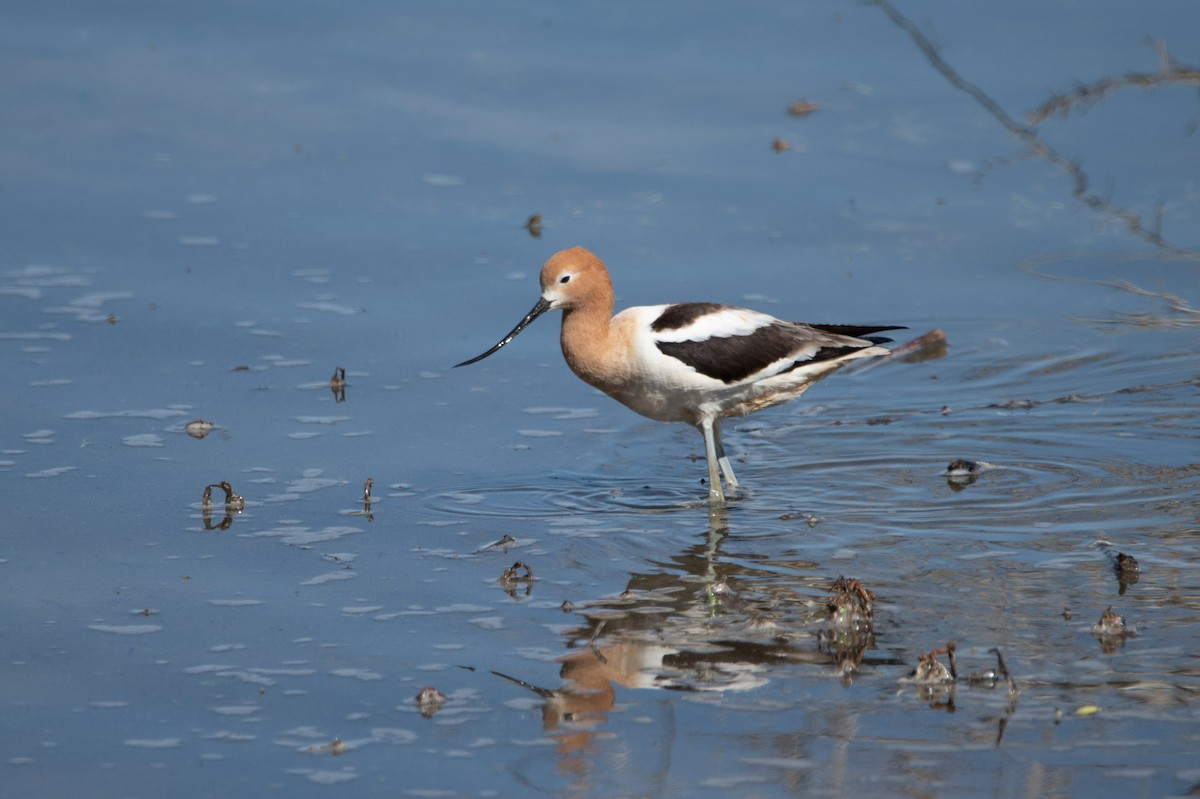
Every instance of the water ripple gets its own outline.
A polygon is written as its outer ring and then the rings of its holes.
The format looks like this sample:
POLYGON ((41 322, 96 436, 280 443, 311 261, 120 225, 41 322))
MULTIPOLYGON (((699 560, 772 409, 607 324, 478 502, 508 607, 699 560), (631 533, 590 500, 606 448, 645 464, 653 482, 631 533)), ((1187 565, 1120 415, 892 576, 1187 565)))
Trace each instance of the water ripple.
POLYGON ((633 476, 617 477, 560 472, 551 475, 542 483, 533 485, 496 483, 484 486, 462 486, 427 496, 422 504, 432 516, 511 518, 544 518, 575 514, 668 512, 704 506, 705 488, 699 483, 686 485, 676 481, 661 482, 657 485, 649 485, 633 476))

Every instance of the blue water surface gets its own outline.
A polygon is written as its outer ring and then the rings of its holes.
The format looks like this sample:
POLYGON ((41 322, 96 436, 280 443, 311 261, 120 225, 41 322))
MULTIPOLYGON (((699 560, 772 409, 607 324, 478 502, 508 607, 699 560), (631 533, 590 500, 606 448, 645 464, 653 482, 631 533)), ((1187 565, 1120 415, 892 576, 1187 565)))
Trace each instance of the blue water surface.
POLYGON ((1160 796, 1189 794, 1200 781, 1195 653, 1200 646, 1197 140, 1200 9, 1193 3, 690 3, 80 3, 67 0, 0 10, 0 368, 9 379, 0 434, 3 749, 0 796, 320 796, 347 789, 368 796, 852 796, 1160 796), (689 299, 744 304, 787 319, 905 325, 897 345, 938 328, 948 345, 842 372, 792 404, 726 423, 726 442, 748 491, 721 514, 706 509, 702 442, 694 429, 646 421, 576 380, 562 362, 552 315, 486 362, 452 370, 502 337, 537 300, 537 270, 556 250, 590 247, 611 269, 620 307, 689 299), (867 636, 832 627, 828 602, 838 577, 856 577, 875 600, 867 636), (960 680, 952 688, 902 682, 922 657, 955 640, 960 680), (239 510, 202 506, 204 488, 226 481, 247 503, 239 510), (974 480, 947 480, 946 464, 962 457, 983 464, 974 480), (1124 633, 1092 630, 1108 607, 1126 620, 1124 633), (1139 561, 1136 579, 1116 568, 1118 552, 1139 561), (216 426, 200 440, 185 431, 198 418, 216 426), (414 699, 427 686, 445 698, 430 706, 414 699))

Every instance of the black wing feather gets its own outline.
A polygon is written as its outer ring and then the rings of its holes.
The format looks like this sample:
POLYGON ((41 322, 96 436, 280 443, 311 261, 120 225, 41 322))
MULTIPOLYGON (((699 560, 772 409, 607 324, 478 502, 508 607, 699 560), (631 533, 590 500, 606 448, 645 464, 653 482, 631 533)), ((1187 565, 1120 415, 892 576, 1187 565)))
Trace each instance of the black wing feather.
POLYGON ((835 360, 860 349, 890 341, 887 337, 860 335, 898 328, 885 326, 868 327, 844 325, 807 325, 800 323, 775 322, 746 335, 712 338, 700 341, 656 342, 658 349, 664 354, 677 359, 700 373, 728 384, 737 383, 791 355, 811 349, 811 354, 796 359, 786 371, 816 362, 835 360))

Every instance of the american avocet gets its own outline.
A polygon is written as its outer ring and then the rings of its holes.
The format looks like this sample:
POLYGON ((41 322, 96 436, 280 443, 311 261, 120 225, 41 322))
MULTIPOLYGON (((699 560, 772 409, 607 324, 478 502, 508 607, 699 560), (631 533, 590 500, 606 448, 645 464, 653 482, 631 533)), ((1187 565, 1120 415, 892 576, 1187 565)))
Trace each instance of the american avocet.
POLYGON ((556 253, 545 264, 540 274, 541 298, 516 327, 488 351, 455 366, 465 366, 486 358, 514 339, 521 331, 547 310, 562 309, 561 347, 567 364, 578 377, 644 416, 664 422, 686 422, 697 427, 704 436, 711 503, 725 503, 718 467, 731 491, 739 486, 721 441, 719 419, 729 416, 741 416, 790 400, 852 359, 887 354, 881 345, 892 340, 871 334, 900 327, 810 324, 782 321, 756 311, 719 304, 693 302, 628 308, 613 317, 614 295, 610 275, 601 260, 585 248, 577 247, 556 253))

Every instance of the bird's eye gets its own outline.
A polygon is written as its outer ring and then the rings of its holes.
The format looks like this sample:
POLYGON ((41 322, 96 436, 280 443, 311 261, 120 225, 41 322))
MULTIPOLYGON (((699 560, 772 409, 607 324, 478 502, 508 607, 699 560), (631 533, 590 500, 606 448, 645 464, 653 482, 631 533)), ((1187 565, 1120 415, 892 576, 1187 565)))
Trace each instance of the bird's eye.
POLYGON ((572 276, 568 274, 562 276, 559 281, 561 285, 570 282, 571 277, 572 276))

